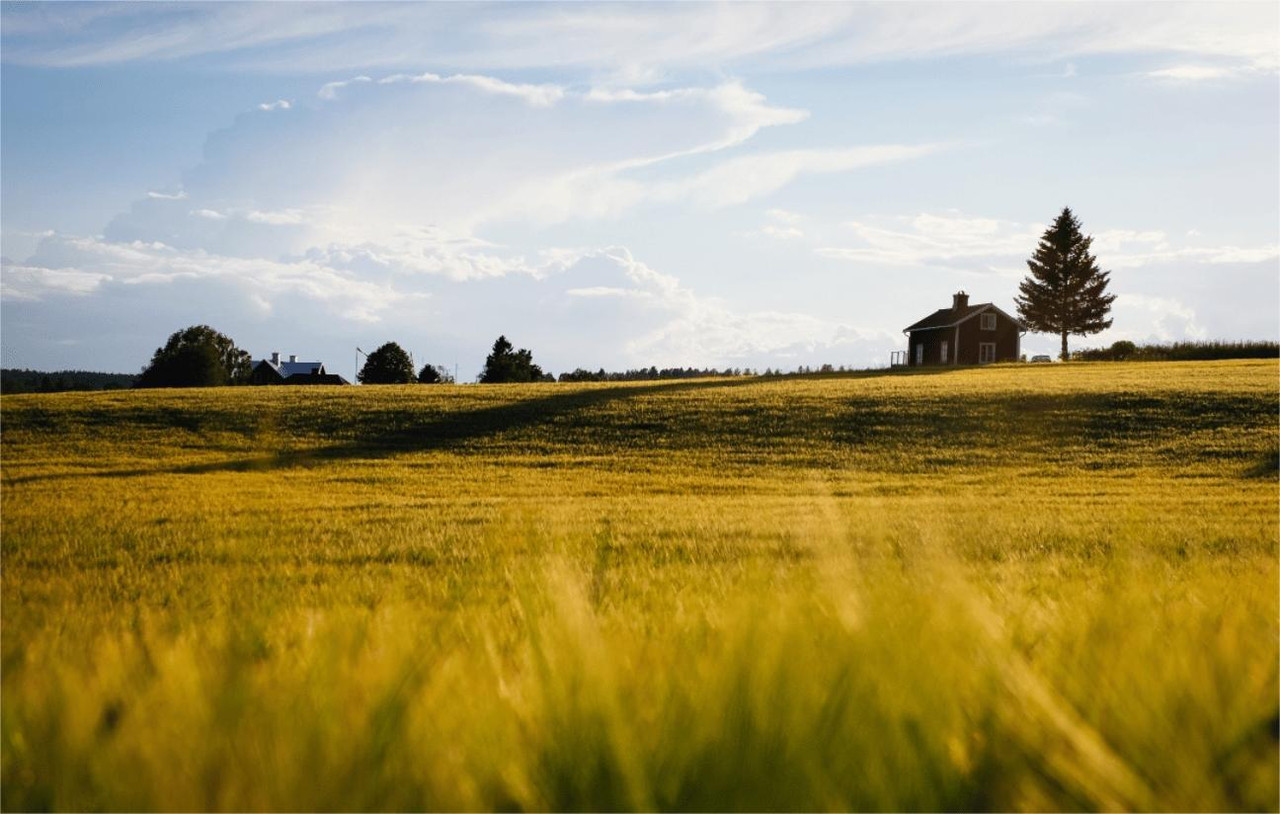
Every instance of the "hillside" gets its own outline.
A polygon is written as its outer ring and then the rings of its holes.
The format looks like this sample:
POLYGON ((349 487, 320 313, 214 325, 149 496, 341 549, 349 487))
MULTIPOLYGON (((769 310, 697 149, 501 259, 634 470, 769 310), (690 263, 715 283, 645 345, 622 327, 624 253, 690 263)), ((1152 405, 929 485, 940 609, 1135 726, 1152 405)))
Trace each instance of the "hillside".
POLYGON ((1277 792, 1277 405, 1280 393, 1275 361, 1051 365, 793 378, 503 386, 269 388, 3 396, 2 797, 3 808, 354 809, 1033 809, 1056 808, 1274 809, 1277 792))

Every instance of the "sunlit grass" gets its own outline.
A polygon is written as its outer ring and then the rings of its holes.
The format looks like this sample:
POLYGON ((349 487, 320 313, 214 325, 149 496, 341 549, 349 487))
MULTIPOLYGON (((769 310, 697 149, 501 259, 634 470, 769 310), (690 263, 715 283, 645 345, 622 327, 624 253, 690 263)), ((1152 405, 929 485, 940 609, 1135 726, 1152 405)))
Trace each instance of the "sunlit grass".
POLYGON ((0 699, 0 803, 14 809, 1276 809, 1278 616, 1277 365, 1253 361, 998 367, 934 374, 627 384, 372 388, 281 388, 8 396, 3 399, 2 692, 0 699))

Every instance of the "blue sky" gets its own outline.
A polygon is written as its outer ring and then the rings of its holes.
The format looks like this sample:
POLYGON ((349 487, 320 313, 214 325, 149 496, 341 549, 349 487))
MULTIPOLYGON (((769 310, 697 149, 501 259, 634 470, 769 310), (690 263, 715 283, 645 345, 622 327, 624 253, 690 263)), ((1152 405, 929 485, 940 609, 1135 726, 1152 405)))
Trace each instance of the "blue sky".
MULTIPOLYGON (((470 379, 500 332, 555 372, 581 367, 879 365, 904 344, 901 328, 948 302, 956 289, 1009 310, 1038 235, 1065 204, 1080 217, 1117 295, 1112 330, 1072 344, 1280 336, 1280 8, 1272 3, 870 4, 4 4, 1 8, 0 352, 5 366, 136 371, 174 329, 208 322, 259 358, 275 350, 321 360, 351 377, 355 350, 391 340, 470 379)), ((1052 352, 1056 339, 1029 334, 1024 350, 1052 352)))

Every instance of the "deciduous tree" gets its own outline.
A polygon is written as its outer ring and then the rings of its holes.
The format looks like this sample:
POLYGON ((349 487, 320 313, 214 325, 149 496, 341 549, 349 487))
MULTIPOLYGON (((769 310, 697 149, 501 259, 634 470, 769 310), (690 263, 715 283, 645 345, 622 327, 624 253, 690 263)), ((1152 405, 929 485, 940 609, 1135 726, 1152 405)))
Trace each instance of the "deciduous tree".
POLYGON ((365 363, 357 375, 357 379, 363 384, 402 384, 413 383, 415 379, 413 364, 409 354, 395 342, 388 342, 367 355, 365 363))
POLYGON ((248 353, 238 348, 230 338, 206 325, 197 325, 176 332, 170 336, 164 346, 156 350, 150 363, 144 368, 135 385, 139 387, 202 387, 247 383, 251 370, 251 360, 248 353))

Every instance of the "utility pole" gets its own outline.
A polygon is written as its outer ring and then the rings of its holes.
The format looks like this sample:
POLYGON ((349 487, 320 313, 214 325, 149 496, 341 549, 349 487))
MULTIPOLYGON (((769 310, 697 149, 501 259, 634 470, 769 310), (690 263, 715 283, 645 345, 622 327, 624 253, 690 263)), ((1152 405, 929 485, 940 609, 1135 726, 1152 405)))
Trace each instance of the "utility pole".
POLYGON ((368 355, 357 346, 355 350, 356 351, 355 364, 355 373, 352 382, 354 384, 359 384, 358 376, 359 370, 359 359, 361 355, 364 355, 367 361, 368 355))

